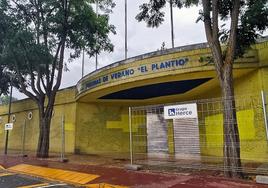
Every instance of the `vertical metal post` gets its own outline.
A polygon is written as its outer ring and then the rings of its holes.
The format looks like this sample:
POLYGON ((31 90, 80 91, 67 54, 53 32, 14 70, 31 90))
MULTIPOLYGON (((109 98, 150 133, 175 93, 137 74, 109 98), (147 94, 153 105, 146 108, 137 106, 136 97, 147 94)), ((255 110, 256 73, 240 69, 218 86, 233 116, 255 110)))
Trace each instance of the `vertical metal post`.
POLYGON ((85 58, 84 55, 85 57, 85 52, 83 48, 83 50, 82 54, 83 52, 82 57, 82 79, 84 75, 84 62, 85 58))
POLYGON ((130 161, 132 166, 133 164, 133 147, 131 146, 133 146, 132 131, 132 120, 131 107, 129 107, 129 132, 130 146, 130 161))
POLYGON ((96 71, 98 68, 98 55, 96 51, 95 59, 96 65, 95 64, 96 67, 96 71))
POLYGON ((65 159, 65 118, 66 117, 62 116, 61 129, 62 144, 61 151, 61 161, 63 162, 65 159))
POLYGON ((24 123, 22 129, 22 157, 23 157, 27 156, 25 154, 25 134, 26 124, 26 120, 24 120, 24 123))
MULTIPOLYGON (((11 77, 11 82, 10 87, 11 85, 10 92, 9 104, 8 117, 8 123, 10 123, 11 109, 12 98, 13 88, 13 81, 11 77)), ((5 145, 4 154, 7 155, 8 142, 9 136, 9 130, 6 130, 5 145)))
POLYGON ((127 0, 125 0, 125 59, 127 59, 128 55, 127 53, 128 49, 128 45, 127 41, 128 35, 127 30, 128 32, 127 18, 127 0))
POLYGON ((268 139, 268 124, 267 119, 266 104, 266 95, 264 91, 261 91, 262 101, 263 108, 264 118, 264 122, 266 131, 267 141, 268 139))
POLYGON ((173 13, 173 0, 170 0, 170 8, 171 22, 171 36, 172 48, 174 48, 174 28, 173 13))
MULTIPOLYGON (((95 56, 96 70, 98 69, 98 55, 97 50, 95 56)), ((99 3, 98 0, 96 2, 96 11, 97 19, 99 15, 98 10, 99 3)), ((95 45, 98 45, 98 32, 97 34, 97 38, 96 42, 97 44, 95 45)))

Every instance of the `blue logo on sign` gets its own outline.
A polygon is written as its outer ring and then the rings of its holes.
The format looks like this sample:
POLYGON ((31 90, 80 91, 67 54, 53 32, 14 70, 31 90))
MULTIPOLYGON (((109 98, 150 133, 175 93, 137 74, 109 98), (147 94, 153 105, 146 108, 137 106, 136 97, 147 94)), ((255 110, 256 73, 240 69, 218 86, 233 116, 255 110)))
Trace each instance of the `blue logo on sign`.
POLYGON ((176 112, 175 114, 175 108, 171 108, 173 109, 168 109, 168 115, 171 116, 175 116, 176 112))

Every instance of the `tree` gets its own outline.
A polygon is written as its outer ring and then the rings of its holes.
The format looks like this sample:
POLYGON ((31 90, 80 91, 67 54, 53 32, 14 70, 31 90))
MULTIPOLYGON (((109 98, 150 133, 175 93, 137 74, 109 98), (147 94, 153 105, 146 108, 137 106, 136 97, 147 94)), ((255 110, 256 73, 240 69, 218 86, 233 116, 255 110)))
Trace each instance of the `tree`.
POLYGON ((113 46, 108 37, 109 32, 115 33, 114 26, 108 24, 109 18, 108 14, 114 5, 112 0, 99 0, 99 5, 105 14, 97 16, 92 7, 93 0, 2 0, 0 3, 0 12, 5 19, 0 25, 0 32, 4 33, 3 44, 4 47, 1 53, 1 60, 14 74, 15 79, 19 84, 19 90, 37 103, 39 111, 39 137, 37 151, 37 157, 46 158, 49 156, 49 143, 50 125, 56 94, 60 87, 65 59, 66 49, 70 52, 69 61, 79 57, 83 49, 90 55, 94 55, 102 50, 109 51, 113 51, 113 46))
MULTIPOLYGON (((0 97, 0 104, 3 105, 8 105, 10 100, 10 96, 6 96, 8 95, 0 97)), ((19 100, 17 98, 13 97, 12 97, 11 101, 13 102, 19 100)))
MULTIPOLYGON (((172 5, 181 8, 201 4, 202 6, 198 20, 202 20, 204 24, 207 40, 212 53, 212 58, 214 63, 221 89, 224 110, 223 114, 224 120, 224 145, 223 149, 224 157, 224 171, 226 176, 231 177, 241 177, 243 176, 242 172, 240 154, 240 144, 234 98, 233 77, 233 72, 232 72, 234 60, 237 57, 242 55, 256 39, 259 33, 261 33, 268 27, 268 15, 267 0, 204 0, 200 1, 196 0, 172 0, 172 5), (219 22, 220 21, 227 24, 220 25, 219 22), (223 43, 226 48, 221 48, 223 43), (229 28, 227 26, 229 21, 229 28)), ((164 13, 162 10, 165 6, 168 0, 148 0, 150 1, 139 6, 141 11, 135 18, 139 21, 145 21, 149 27, 158 27, 164 20, 164 13)))
MULTIPOLYGON (((5 66, 1 60, 1 57, 0 59, 0 96, 1 98, 2 94, 6 95, 8 93, 9 83, 10 79, 5 68, 5 66)), ((3 50, 3 44, 4 38, 4 34, 1 28, 0 33, 0 54, 3 50)), ((0 25, 3 25, 4 20, 2 19, 0 19, 0 25)), ((2 15, 1 11, 0 13, 0 17, 3 18, 2 15)))
POLYGON ((2 94, 6 95, 8 93, 9 83, 9 79, 10 81, 8 74, 7 75, 4 69, 4 66, 0 65, 0 96, 1 98, 2 94))

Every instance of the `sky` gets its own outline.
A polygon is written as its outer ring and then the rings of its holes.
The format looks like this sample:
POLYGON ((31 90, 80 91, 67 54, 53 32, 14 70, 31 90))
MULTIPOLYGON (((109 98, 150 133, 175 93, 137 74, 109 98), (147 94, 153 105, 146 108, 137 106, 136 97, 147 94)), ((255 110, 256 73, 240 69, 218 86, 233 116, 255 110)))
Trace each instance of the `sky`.
MULTIPOLYGON (((165 22, 157 28, 148 28, 144 22, 139 22, 134 18, 139 12, 139 5, 150 0, 128 0, 128 57, 132 57, 154 51, 161 48, 162 43, 165 42, 165 48, 171 48, 171 35, 170 18, 169 5, 165 9, 165 22)), ((206 41, 203 22, 196 23, 199 11, 202 7, 191 7, 193 8, 173 9, 174 23, 175 47, 204 42, 206 41)), ((99 64, 98 68, 100 68, 124 59, 125 30, 124 25, 124 0, 115 0, 116 6, 113 10, 113 12, 110 16, 110 24, 113 24, 116 28, 117 35, 110 35, 110 39, 114 45, 114 51, 110 53, 103 52, 98 56, 99 64)), ((64 88, 75 85, 82 78, 82 59, 77 59, 69 64, 66 56, 66 61, 69 71, 63 73, 61 88, 64 88)), ((95 70, 95 58, 85 57, 85 75, 95 70)), ((14 97, 20 99, 27 98, 24 94, 14 91, 14 97)))

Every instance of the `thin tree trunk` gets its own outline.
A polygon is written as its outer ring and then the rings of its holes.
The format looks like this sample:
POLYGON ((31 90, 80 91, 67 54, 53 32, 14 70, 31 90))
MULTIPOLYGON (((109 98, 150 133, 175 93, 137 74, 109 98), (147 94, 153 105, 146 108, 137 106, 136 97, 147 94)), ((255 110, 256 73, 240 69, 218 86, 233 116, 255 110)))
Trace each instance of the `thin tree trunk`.
POLYGON ((236 177, 240 178, 244 176, 243 175, 241 166, 240 153, 240 145, 239 136, 236 113, 234 96, 233 81, 233 76, 232 72, 234 57, 234 52, 236 47, 237 27, 239 18, 240 2, 239 0, 234 0, 234 1, 231 13, 231 22, 229 39, 225 56, 227 58, 224 58, 219 39, 219 29, 218 25, 219 13, 219 0, 202 0, 203 9, 204 15, 204 23, 206 34, 207 40, 211 50, 221 88, 222 93, 224 110, 223 114, 224 122, 224 145, 223 149, 224 157, 224 168, 225 176, 230 177, 236 177))
POLYGON ((47 84, 49 88, 46 94, 48 100, 46 108, 44 108, 44 104, 45 100, 43 99, 40 103, 40 100, 36 101, 39 107, 39 116, 40 128, 38 145, 37 152, 37 157, 42 158, 48 158, 49 156, 49 148, 50 132, 50 128, 52 113, 56 96, 58 90, 60 86, 62 75, 63 63, 64 55, 65 45, 66 35, 62 42, 61 48, 59 48, 60 55, 60 59, 57 78, 56 83, 52 90, 51 89, 53 85, 53 78, 50 83, 47 84))
POLYGON ((223 105, 224 109, 223 115, 224 121, 224 145, 223 149, 224 155, 224 172, 227 177, 241 178, 243 177, 241 165, 240 154, 240 143, 238 127, 237 121, 236 110, 234 95, 233 82, 232 63, 226 63, 224 67, 223 74, 223 78, 221 86, 222 86, 223 105))
POLYGON ((46 115, 48 114, 41 113, 44 109, 40 109, 39 107, 40 114, 39 112, 39 138, 38 142, 37 155, 35 155, 39 158, 48 158, 49 156, 49 151, 50 133, 51 115, 46 115))

